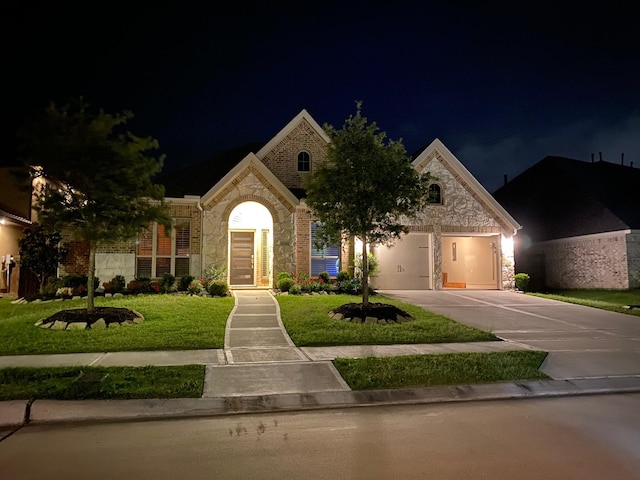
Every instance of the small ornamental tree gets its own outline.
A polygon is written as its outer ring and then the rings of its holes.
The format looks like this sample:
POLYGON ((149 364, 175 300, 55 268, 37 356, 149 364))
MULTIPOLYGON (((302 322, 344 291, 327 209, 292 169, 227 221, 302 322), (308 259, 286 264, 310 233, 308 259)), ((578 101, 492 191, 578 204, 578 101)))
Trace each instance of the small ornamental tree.
POLYGON ((362 304, 367 307, 369 294, 368 277, 367 244, 387 244, 408 231, 405 221, 420 212, 428 201, 429 173, 420 174, 414 169, 401 141, 387 140, 385 132, 380 132, 375 122, 370 123, 361 114, 361 102, 357 102, 356 114, 348 117, 340 131, 329 125, 323 126, 331 141, 328 145, 327 159, 314 170, 307 184, 306 202, 321 223, 316 233, 319 244, 333 243, 344 237, 356 237, 362 240, 362 304))
POLYGON ((61 244, 61 234, 58 232, 49 232, 40 224, 33 224, 32 226, 25 229, 23 238, 18 241, 20 252, 20 263, 37 277, 39 284, 39 293, 43 295, 45 284, 49 278, 55 276, 58 265, 66 259, 67 251, 61 244))
POLYGON ((21 133, 28 164, 33 176, 42 180, 33 182, 38 187, 34 193, 41 222, 57 231, 70 230, 75 237, 89 243, 89 254, 87 309, 91 313, 94 309, 95 256, 98 245, 135 238, 140 231, 156 220, 170 228, 167 206, 164 202, 164 188, 152 182, 153 176, 161 171, 164 155, 155 155, 159 143, 155 139, 135 136, 123 127, 134 115, 130 112, 107 114, 102 111, 90 112, 81 98, 76 105, 58 108, 52 103, 44 113, 25 126, 21 133))

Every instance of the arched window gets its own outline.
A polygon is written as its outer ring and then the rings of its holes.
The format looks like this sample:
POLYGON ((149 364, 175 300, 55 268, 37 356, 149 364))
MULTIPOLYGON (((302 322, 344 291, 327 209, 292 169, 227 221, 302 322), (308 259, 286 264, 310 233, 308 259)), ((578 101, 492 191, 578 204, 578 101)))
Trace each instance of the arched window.
POLYGON ((442 197, 441 186, 438 184, 433 183, 429 187, 429 203, 432 204, 437 204, 441 205, 443 204, 442 197))
POLYGON ((297 170, 300 172, 309 172, 310 170, 310 155, 307 151, 302 151, 298 153, 297 158, 297 170))

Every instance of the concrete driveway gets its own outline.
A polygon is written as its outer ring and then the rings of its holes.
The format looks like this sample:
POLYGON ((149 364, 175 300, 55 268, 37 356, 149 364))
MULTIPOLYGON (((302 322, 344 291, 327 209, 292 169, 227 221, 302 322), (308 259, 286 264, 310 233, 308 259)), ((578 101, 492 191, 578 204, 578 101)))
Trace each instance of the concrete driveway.
POLYGON ((525 345, 550 352, 541 369, 553 379, 607 377, 640 375, 640 317, 622 314, 505 291, 455 290, 436 291, 398 290, 379 292, 385 295, 418 305, 430 311, 447 316, 461 323, 490 331, 504 340, 525 345))

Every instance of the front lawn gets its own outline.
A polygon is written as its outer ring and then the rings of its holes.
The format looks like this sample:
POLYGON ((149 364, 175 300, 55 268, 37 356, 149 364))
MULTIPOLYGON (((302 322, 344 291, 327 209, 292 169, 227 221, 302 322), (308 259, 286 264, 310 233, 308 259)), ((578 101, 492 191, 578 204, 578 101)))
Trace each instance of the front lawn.
POLYGON ((62 309, 86 308, 86 300, 67 300, 60 302, 19 304, 14 306, 7 298, 0 299, 0 355, 73 353, 80 352, 99 352, 223 348, 225 324, 235 302, 232 297, 215 298, 181 295, 145 295, 114 298, 96 298, 96 306, 122 307, 137 310, 146 319, 138 325, 100 330, 79 330, 69 331, 42 329, 34 326, 35 322, 43 319, 62 309))
POLYGON ((565 290, 554 290, 547 293, 531 293, 530 295, 582 305, 622 313, 640 316, 640 308, 625 308, 625 306, 635 305, 640 306, 640 289, 626 290, 583 289, 569 289, 565 290))
POLYGON ((294 343, 298 346, 366 345, 385 344, 448 343, 480 341, 493 341, 498 339, 493 334, 455 322, 447 317, 429 312, 420 307, 378 295, 369 301, 394 305, 411 314, 415 320, 407 323, 397 324, 359 324, 335 320, 327 316, 329 311, 343 304, 362 301, 358 297, 347 295, 280 295, 276 297, 280 307, 282 320, 287 331, 294 343))
POLYGON ((513 381, 548 379, 546 375, 538 370, 547 352, 533 351, 508 351, 506 352, 478 353, 457 353, 433 355, 414 355, 394 357, 370 357, 355 359, 336 358, 333 363, 350 387, 355 390, 424 387, 439 385, 472 384, 513 381))
POLYGON ((187 365, 186 366, 142 367, 84 367, 12 368, 0 369, 0 400, 39 399, 77 400, 84 399, 134 399, 157 398, 200 398, 203 393, 205 365, 187 365))

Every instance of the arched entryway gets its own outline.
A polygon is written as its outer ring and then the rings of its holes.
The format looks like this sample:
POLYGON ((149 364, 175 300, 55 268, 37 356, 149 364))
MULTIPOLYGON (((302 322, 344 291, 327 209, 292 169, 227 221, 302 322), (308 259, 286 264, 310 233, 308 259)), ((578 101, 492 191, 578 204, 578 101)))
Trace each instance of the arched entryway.
POLYGON ((271 287, 273 256, 273 219, 271 214, 265 206, 257 202, 249 201, 238 204, 231 212, 228 221, 228 240, 229 250, 228 261, 229 283, 231 287, 271 287))

